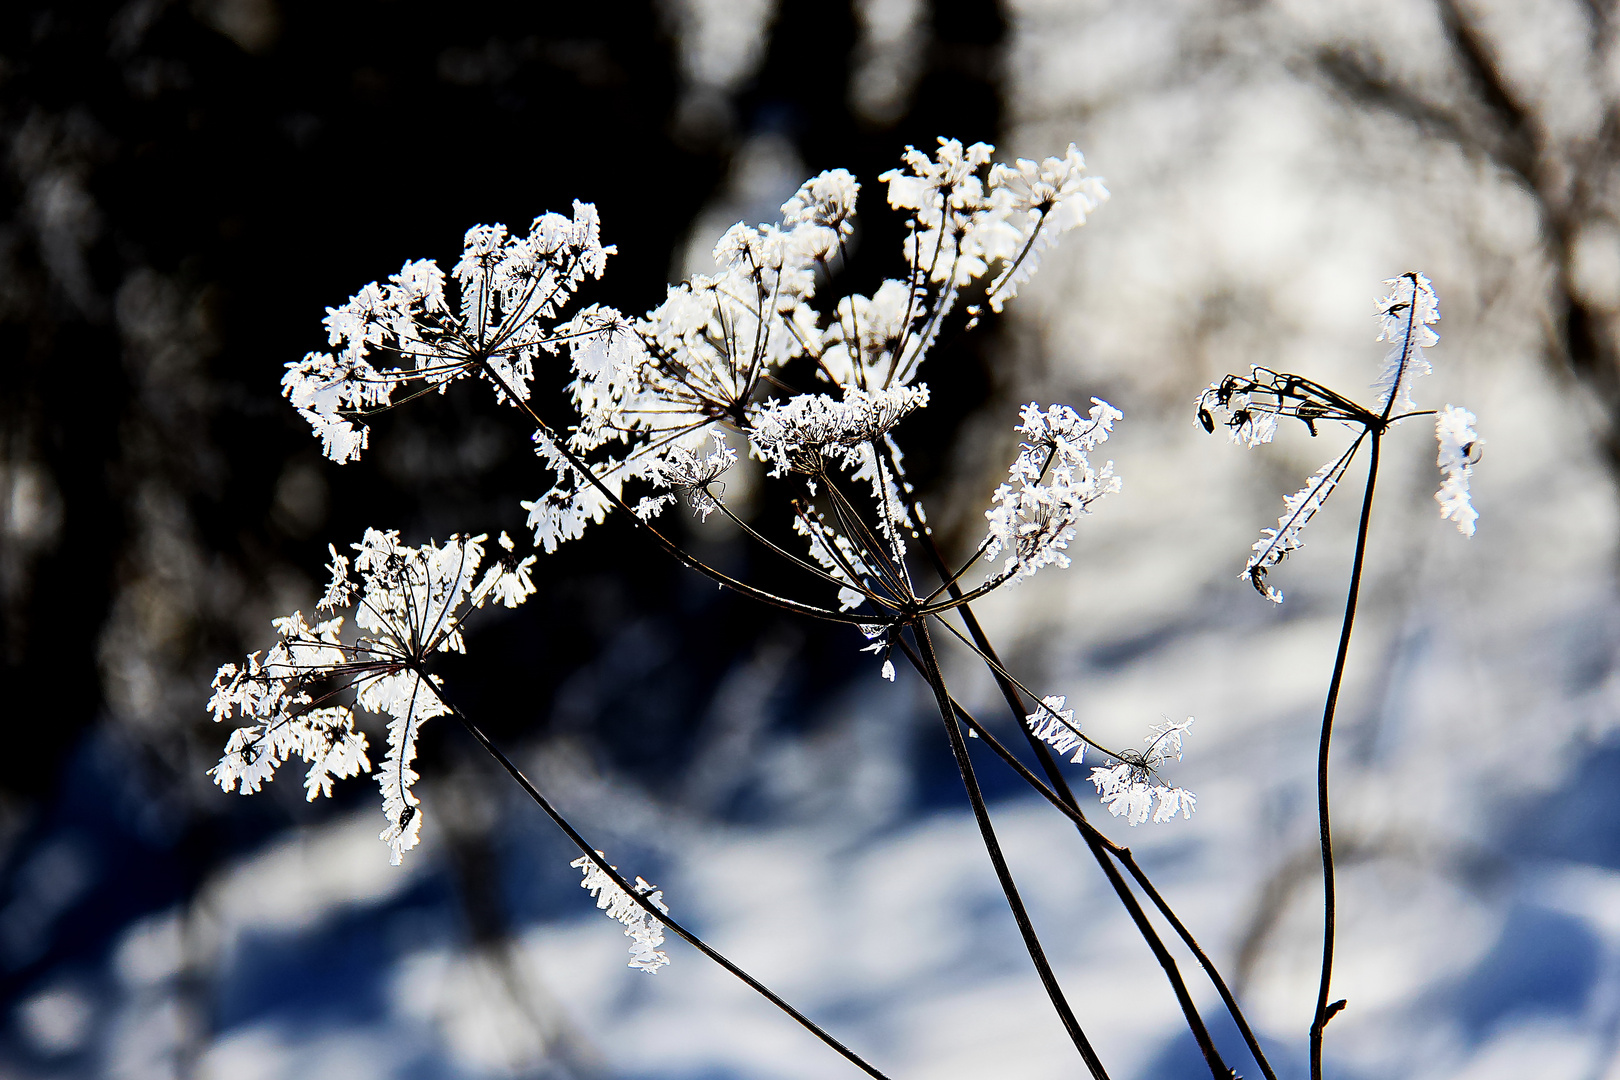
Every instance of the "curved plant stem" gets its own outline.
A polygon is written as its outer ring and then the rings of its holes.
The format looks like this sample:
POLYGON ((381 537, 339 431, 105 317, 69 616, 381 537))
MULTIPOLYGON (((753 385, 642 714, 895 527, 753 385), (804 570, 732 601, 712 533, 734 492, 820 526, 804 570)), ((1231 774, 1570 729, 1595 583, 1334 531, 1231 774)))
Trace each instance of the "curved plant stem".
POLYGON ((1329 801, 1329 760, 1332 729, 1356 613, 1380 454, 1381 431, 1372 428, 1368 474, 1358 527, 1353 564, 1337 652, 1321 724, 1317 770, 1317 787, 1319 830, 1324 882, 1324 916, 1323 947, 1319 988, 1314 1017, 1310 1030, 1310 1066, 1312 1080, 1321 1080, 1324 1027, 1344 1005, 1344 1001, 1329 1003, 1330 988, 1335 942, 1336 898, 1329 801))
POLYGON ((676 935, 754 990, 874 1080, 889 1080, 885 1075, 758 980, 681 925, 639 893, 565 819, 522 772, 464 712, 441 696, 441 700, 472 737, 493 757, 541 809, 568 837, 570 841, 623 891, 634 902, 676 935))
POLYGON ((1021 899, 998 841, 971 763, 952 700, 944 682, 925 622, 911 623, 924 675, 933 691, 970 802, 988 854, 1018 928, 1055 1010, 1095 1080, 1108 1080, 1108 1074, 1075 1017, 1053 973, 1021 899))

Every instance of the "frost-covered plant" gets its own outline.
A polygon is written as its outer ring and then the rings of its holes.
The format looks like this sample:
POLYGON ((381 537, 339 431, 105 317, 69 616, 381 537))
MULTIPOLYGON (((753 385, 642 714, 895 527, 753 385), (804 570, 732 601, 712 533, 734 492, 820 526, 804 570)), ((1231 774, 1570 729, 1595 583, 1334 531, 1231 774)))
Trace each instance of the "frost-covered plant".
MULTIPOLYGON (((569 863, 571 867, 581 869, 583 876, 580 885, 596 899, 598 908, 625 927, 625 935, 631 939, 629 966, 653 974, 669 963, 669 956, 659 948, 665 941, 664 924, 640 905, 589 857, 582 856, 569 863)), ((662 900, 662 891, 638 876, 634 880, 634 893, 665 914, 669 912, 662 900)), ((599 851, 595 854, 600 858, 604 854, 599 851)))
MULTIPOLYGON (((1442 483, 1436 495, 1441 518, 1452 521, 1464 536, 1474 535, 1478 515, 1471 503, 1469 484, 1480 441, 1472 412, 1449 404, 1441 411, 1416 409, 1412 395, 1415 382, 1433 371, 1425 352, 1440 341, 1432 326, 1440 319, 1437 297, 1427 276, 1412 271, 1384 282, 1390 292, 1377 301, 1378 339, 1390 343, 1374 387, 1376 405, 1369 408, 1302 376, 1256 367, 1247 376, 1229 375, 1206 389, 1197 399, 1197 418, 1208 432, 1223 422, 1235 441, 1254 447, 1272 440, 1279 416, 1300 420, 1314 437, 1320 420, 1343 424, 1357 433, 1347 449, 1319 469, 1301 490, 1287 497, 1277 528, 1265 528, 1240 576, 1270 601, 1281 603, 1283 594, 1265 581, 1268 571, 1302 545, 1301 533, 1338 486, 1363 443, 1369 445, 1369 461, 1348 592, 1337 651, 1321 723, 1317 769, 1318 822, 1325 895, 1323 953, 1315 1015, 1310 1031, 1311 1076, 1321 1080, 1324 1027, 1346 1003, 1329 1001, 1335 942, 1336 895, 1328 780, 1332 728, 1356 612, 1383 436, 1403 419, 1434 414, 1442 483)), ((1127 802, 1133 814, 1141 812, 1140 803, 1127 802)))
POLYGON ((1194 720, 1190 716, 1184 722, 1168 722, 1153 729, 1152 737, 1144 750, 1127 749, 1120 752, 1120 761, 1113 766, 1092 768, 1090 779, 1113 816, 1125 816, 1132 826, 1147 822, 1151 810, 1153 820, 1157 822, 1169 821, 1179 814, 1189 818, 1196 804, 1196 797, 1185 789, 1165 784, 1158 774, 1158 766, 1170 759, 1181 760, 1182 738, 1194 720), (1155 797, 1158 801, 1158 810, 1152 810, 1155 797))
POLYGON ((216 723, 237 716, 254 722, 234 730, 212 775, 224 791, 255 792, 293 752, 311 765, 305 781, 309 799, 331 794, 331 780, 370 770, 365 735, 355 730, 349 703, 322 704, 345 696, 366 712, 388 717, 387 752, 377 772, 387 826, 379 838, 388 843, 393 864, 418 843, 422 815, 412 787, 419 777, 411 767, 421 723, 449 712, 440 694, 442 682, 424 666, 436 652, 465 652, 463 624, 470 613, 491 601, 513 609, 536 591, 530 576, 536 558, 512 559, 513 542, 502 532, 499 545, 508 552, 479 575, 487 536, 451 537, 442 547, 430 542, 419 547, 400 545, 398 532, 368 529, 351 559, 331 547, 330 580, 317 608, 331 616, 311 627, 299 612, 273 621, 281 639, 265 654, 251 654, 242 668, 228 662, 217 671, 210 708, 216 723), (342 636, 347 610, 358 633, 342 636))
MULTIPOLYGON (((1197 957, 1266 1077, 1274 1074, 1221 974, 1129 854, 1088 821, 1053 752, 1080 766, 1091 748, 1091 780, 1106 808, 1133 824, 1191 816, 1196 799, 1158 774, 1179 753, 1188 721, 1158 729, 1144 750, 1111 750, 1086 735, 1064 697, 1036 695, 1006 669, 973 613, 973 601, 1073 559, 1082 518, 1121 486, 1111 462, 1091 462, 1123 414, 1096 397, 1086 415, 1064 404, 1025 404, 1016 430, 1023 440, 1006 480, 989 496, 984 539, 953 567, 937 544, 901 452, 907 421, 930 403, 922 369, 946 329, 969 329, 1013 298, 1058 236, 1083 224, 1109 195, 1074 147, 1058 157, 993 164, 993 147, 941 138, 931 153, 907 147, 901 166, 882 175, 888 207, 907 219, 899 270, 866 295, 837 293, 862 187, 851 173, 833 169, 803 183, 772 223, 733 225, 713 251, 720 270, 675 284, 652 310, 632 316, 605 304, 567 310, 586 278, 602 278, 614 247, 602 245, 595 209, 576 202, 572 216, 542 214, 522 237, 496 224, 472 228, 451 274, 417 260, 326 314, 331 353, 314 352, 288 366, 282 389, 340 465, 368 449, 370 415, 471 377, 533 422, 538 492, 523 504, 536 549, 549 553, 614 517, 690 568, 755 601, 858 629, 892 681, 900 652, 931 689, 990 861, 1051 1004, 1093 1079, 1107 1075, 1045 957, 998 842, 966 739, 973 736, 1075 825, 1169 980, 1214 1078, 1231 1076, 1183 979, 1126 875, 1197 957), (708 566, 666 531, 665 510, 681 500, 701 519, 723 515, 766 555, 794 569, 797 583, 776 593, 708 566), (1045 778, 1036 775, 950 694, 932 638, 943 629, 988 667, 1045 778), (775 498, 788 527, 757 528, 726 503, 725 478, 743 450, 767 467, 762 498, 775 498), (566 387, 569 407, 544 416, 530 386, 546 378, 566 387)), ((631 966, 653 973, 664 965, 667 929, 752 986, 871 1077, 883 1074, 671 918, 660 889, 620 874, 451 699, 429 668, 436 652, 463 649, 462 620, 490 599, 513 607, 531 593, 536 555, 505 559, 478 578, 483 536, 409 548, 393 533, 368 532, 351 566, 335 549, 323 623, 280 620, 281 643, 216 680, 215 718, 245 718, 214 774, 223 787, 254 791, 293 753, 307 760, 311 795, 371 766, 350 705, 388 717, 388 750, 379 770, 392 860, 417 843, 422 820, 411 765, 421 722, 453 715, 581 851, 582 884, 632 939, 631 966)), ((1348 403, 1335 414, 1313 383, 1261 372, 1211 389, 1200 416, 1225 411, 1238 438, 1267 441, 1279 415, 1359 421, 1374 416, 1348 403)), ((1453 519, 1468 475, 1471 429, 1454 418, 1441 438, 1453 519)), ((1287 550, 1283 541, 1249 571, 1256 580, 1287 550)), ((1406 393, 1399 372, 1388 394, 1406 393)))
MULTIPOLYGON (((1253 448, 1272 441, 1279 416, 1300 420, 1314 437, 1320 421, 1335 421, 1358 431, 1355 439, 1341 455, 1323 465, 1298 492, 1288 496, 1276 527, 1263 530, 1240 576, 1270 601, 1282 603, 1283 593, 1266 582, 1269 571, 1303 544, 1301 533, 1335 489, 1361 446, 1370 438, 1375 455, 1380 437, 1391 427, 1410 417, 1434 414, 1433 410, 1417 410, 1411 398, 1414 381, 1433 372, 1424 351, 1440 341, 1432 326, 1440 317, 1437 299, 1427 276, 1414 272, 1384 282, 1392 291, 1377 303, 1378 339, 1391 342, 1374 387, 1377 404, 1371 409, 1302 376, 1253 366, 1247 376, 1229 374, 1203 391, 1197 401, 1197 418, 1209 432, 1219 423, 1227 427, 1233 441, 1253 448)), ((1473 452, 1482 443, 1472 429, 1475 417, 1466 410, 1449 405, 1437 415, 1436 436, 1440 444, 1439 465, 1446 475, 1439 494, 1442 518, 1453 520, 1464 534, 1472 537, 1477 516, 1471 505, 1468 488, 1473 452)))

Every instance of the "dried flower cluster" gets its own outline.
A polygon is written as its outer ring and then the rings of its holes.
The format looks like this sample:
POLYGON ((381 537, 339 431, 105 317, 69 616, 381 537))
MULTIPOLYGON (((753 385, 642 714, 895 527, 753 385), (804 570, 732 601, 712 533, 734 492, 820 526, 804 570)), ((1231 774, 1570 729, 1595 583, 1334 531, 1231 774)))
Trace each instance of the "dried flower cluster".
MULTIPOLYGON (((330 581, 317 609, 332 615, 311 627, 298 612, 274 622, 281 639, 263 656, 251 654, 243 667, 227 663, 218 670, 209 707, 216 722, 238 717, 252 722, 232 732, 224 755, 211 773, 222 789, 253 793, 295 752, 310 765, 305 784, 311 798, 330 794, 331 780, 370 770, 365 735, 355 730, 351 701, 365 712, 388 717, 387 752, 376 773, 388 824, 380 838, 389 844, 392 863, 417 843, 422 817, 412 787, 419 777, 411 767, 420 724, 449 710, 438 693, 439 681, 422 666, 435 652, 465 652, 462 626, 469 613, 491 602, 514 608, 535 591, 530 574, 536 558, 499 559, 479 575, 487 536, 452 537, 443 545, 402 546, 396 531, 367 530, 352 560, 331 548, 330 581), (343 637, 344 614, 349 610, 358 633, 343 637)), ((502 533, 501 546, 510 552, 515 545, 502 533)))
MULTIPOLYGON (((1433 371, 1424 351, 1440 341, 1432 327, 1440 318, 1437 297, 1427 276, 1414 272, 1384 281, 1391 291, 1378 302, 1375 315, 1380 327, 1377 339, 1391 342, 1373 387, 1378 405, 1372 410, 1301 376, 1254 366, 1248 376, 1228 375, 1202 392, 1196 402, 1197 416, 1207 431, 1222 423, 1234 441, 1253 448, 1273 440, 1279 416, 1298 419, 1316 436, 1318 420, 1336 421, 1359 431, 1350 447, 1311 476, 1299 491, 1287 497, 1276 527, 1264 529, 1241 575, 1269 600, 1280 603, 1284 595, 1266 580, 1269 570, 1303 545, 1302 532, 1337 486, 1364 440, 1411 416, 1429 414, 1416 409, 1411 397, 1415 381, 1433 371)), ((1437 496, 1442 519, 1455 521, 1460 532, 1472 537, 1478 516, 1471 503, 1469 485, 1476 448, 1482 443, 1473 429, 1474 415, 1450 404, 1436 415, 1436 436, 1440 446, 1438 464, 1445 476, 1437 496)))

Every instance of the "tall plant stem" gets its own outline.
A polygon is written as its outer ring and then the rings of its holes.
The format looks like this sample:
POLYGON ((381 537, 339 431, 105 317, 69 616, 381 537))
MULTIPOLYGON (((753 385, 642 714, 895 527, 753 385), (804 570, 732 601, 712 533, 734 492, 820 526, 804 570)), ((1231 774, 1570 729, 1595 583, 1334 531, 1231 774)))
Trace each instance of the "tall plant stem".
POLYGON ((1108 1080, 1108 1074, 1075 1017, 1053 973, 1019 894, 996 835, 970 760, 966 744, 924 620, 911 623, 925 677, 934 693, 943 723, 985 846, 1009 906, 1032 961, 1054 1007, 1094 1080, 1108 1080))
MULTIPOLYGON (((1037 739, 1027 723, 1019 692, 999 669, 1001 662, 969 605, 957 608, 974 642, 993 663, 988 665, 1015 722, 1038 758, 1054 793, 1072 813, 1073 821, 1126 910, 1165 971, 1186 1020, 1213 1073, 1222 1080, 1231 1074, 1218 1054, 1176 964, 1137 901, 1110 861, 1109 855, 1121 862, 1191 951, 1218 992, 1266 1079, 1278 1080, 1239 1005, 1212 960, 1141 869, 1129 849, 1112 842, 1086 821, 1078 802, 1046 744, 1037 739)), ((948 569, 931 534, 923 536, 923 545, 941 578, 948 578, 948 569)), ((960 587, 953 581, 947 587, 954 598, 961 595, 960 587)))
POLYGON ((659 909, 641 894, 584 839, 526 776, 459 707, 448 701, 443 702, 468 732, 505 770, 581 852, 629 898, 669 930, 758 993, 874 1080, 889 1080, 886 1076, 762 983, 659 909))
POLYGON ((1319 830, 1324 882, 1324 917, 1323 946, 1319 989, 1314 1018, 1310 1030, 1310 1066, 1312 1080, 1321 1080, 1324 1030, 1328 1022, 1344 1005, 1343 1000, 1329 1005, 1330 988, 1335 942, 1336 897, 1329 800, 1329 763, 1332 729, 1356 613, 1380 455, 1381 430, 1374 428, 1371 432, 1370 461, 1358 528, 1353 564, 1336 657, 1326 700, 1320 734, 1317 768, 1317 787, 1319 830))

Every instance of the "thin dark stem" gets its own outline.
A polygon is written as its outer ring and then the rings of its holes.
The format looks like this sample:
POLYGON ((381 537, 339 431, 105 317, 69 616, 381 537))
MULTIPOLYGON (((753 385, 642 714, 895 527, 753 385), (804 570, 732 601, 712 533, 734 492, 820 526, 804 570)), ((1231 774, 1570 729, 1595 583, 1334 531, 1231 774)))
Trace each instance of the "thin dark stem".
POLYGON ((700 939, 654 905, 618 873, 595 848, 590 845, 552 805, 514 763, 455 704, 445 701, 445 705, 469 733, 505 770, 587 858, 636 904, 675 934, 765 998, 847 1060, 876 1080, 889 1080, 886 1076, 758 980, 700 939))
MULTIPOLYGON (((1123 906, 1164 971, 1190 1030, 1215 1080, 1231 1080, 1232 1072, 1224 1063, 1199 1013, 1176 963, 1135 897, 1111 860, 1106 846, 1099 843, 1094 829, 1080 828, 1081 835, 1123 906)), ((998 678, 1009 705, 1017 717, 1017 722, 1041 763, 1050 783, 1060 799, 1083 818, 1078 803, 1046 745, 1034 736, 1025 720, 1022 703, 1017 703, 1017 690, 1005 680, 998 678)))
POLYGON ((1373 429, 1367 479, 1357 535, 1353 564, 1337 653, 1325 705, 1320 737, 1317 770, 1318 815, 1324 886, 1324 916, 1323 949, 1318 997, 1310 1035, 1310 1064, 1312 1080, 1321 1080, 1324 1028, 1343 1005, 1342 1001, 1329 1005, 1329 999, 1335 940, 1336 899, 1329 802, 1329 761, 1332 727, 1343 678, 1358 600, 1379 460, 1381 433, 1373 429))
MULTIPOLYGON (((1185 943, 1216 988, 1266 1079, 1278 1080, 1239 1005, 1211 959, 1140 868, 1129 850, 1111 841, 1087 821, 1048 747, 1034 736, 1027 722, 1019 691, 1005 670, 970 606, 964 604, 957 609, 976 646, 990 668, 1015 723, 1023 731, 1051 783, 1061 809, 1072 811, 1071 817, 1156 957, 1160 957, 1184 1014, 1201 1050, 1208 1044, 1206 1060, 1212 1069, 1224 1067, 1175 965, 1153 927, 1140 912, 1140 907, 1102 852, 1117 857, 1185 943)), ((941 578, 948 574, 948 567, 931 534, 924 534, 921 545, 941 578)), ((1035 779, 1009 755, 1004 757, 1028 782, 1035 779)), ((960 595, 960 587, 952 582, 947 587, 953 595, 960 595)), ((1001 744, 987 739, 995 749, 1001 744)))
POLYGON ((1075 1017, 1052 971, 1017 889, 998 841, 969 757, 966 745, 924 621, 911 624, 925 677, 933 691, 971 805, 985 846, 1017 926, 1054 1008, 1095 1080, 1108 1080, 1108 1074, 1075 1017))

